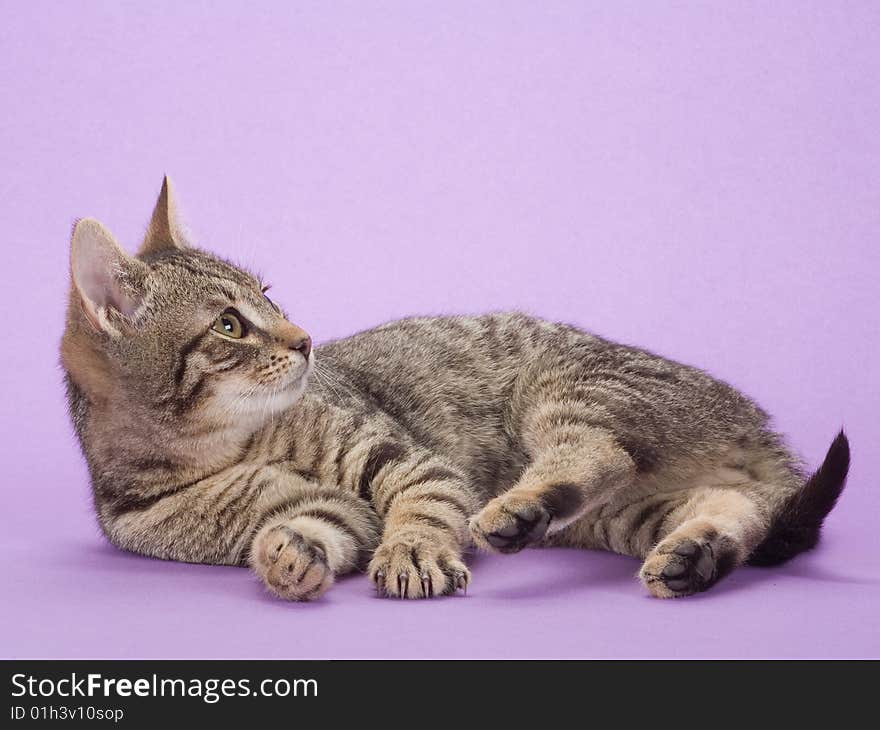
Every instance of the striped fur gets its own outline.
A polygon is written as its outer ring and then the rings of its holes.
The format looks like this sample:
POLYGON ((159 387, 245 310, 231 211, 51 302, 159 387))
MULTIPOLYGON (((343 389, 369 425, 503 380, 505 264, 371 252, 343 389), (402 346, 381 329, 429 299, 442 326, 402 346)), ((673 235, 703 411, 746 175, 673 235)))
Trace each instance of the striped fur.
MULTIPOLYGON (((250 564, 271 592, 293 601, 317 598, 345 571, 366 569, 381 593, 413 599, 465 590, 471 577, 461 557, 469 542, 504 553, 543 543, 606 549, 643 558, 642 581, 655 596, 679 596, 705 589, 756 551, 764 555, 783 513, 788 534, 795 534, 793 504, 826 504, 819 499, 795 501, 806 480, 801 467, 756 404, 701 371, 565 326, 516 313, 400 320, 311 351, 307 338, 263 292, 263 283, 241 269, 190 246, 183 238, 166 180, 139 256, 128 256, 96 221, 81 221, 73 231, 71 300, 62 348, 72 418, 90 468, 98 522, 111 541, 123 549, 166 559, 218 564, 250 564), (235 340, 211 328, 223 311, 235 311, 247 333, 235 340)), ((849 448, 829 473, 845 477, 849 448)), ((813 519, 816 537, 823 514, 813 519)))

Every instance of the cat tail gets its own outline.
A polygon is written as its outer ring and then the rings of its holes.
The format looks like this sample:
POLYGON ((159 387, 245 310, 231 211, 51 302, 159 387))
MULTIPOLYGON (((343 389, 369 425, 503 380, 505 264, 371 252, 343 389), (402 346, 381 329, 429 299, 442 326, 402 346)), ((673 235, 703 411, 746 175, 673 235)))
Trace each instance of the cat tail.
POLYGON ((782 563, 797 554, 811 549, 818 543, 823 520, 835 505, 845 485, 850 463, 850 451, 848 439, 841 430, 831 445, 823 462, 816 472, 808 478, 801 490, 793 494, 774 517, 768 535, 747 560, 750 565, 767 566, 782 563))

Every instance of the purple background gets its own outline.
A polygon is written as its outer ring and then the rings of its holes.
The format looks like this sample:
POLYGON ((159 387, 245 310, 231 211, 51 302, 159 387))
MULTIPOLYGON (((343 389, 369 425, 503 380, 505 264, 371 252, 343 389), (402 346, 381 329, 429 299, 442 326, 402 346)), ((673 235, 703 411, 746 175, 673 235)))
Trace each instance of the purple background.
POLYGON ((156 3, 4 3, 0 28, 0 216, 3 246, 2 457, 0 654, 6 657, 521 657, 880 656, 878 385, 880 181, 880 6, 877 2, 678 3, 310 3, 156 3), (474 585, 468 597, 411 603, 377 600, 363 576, 344 580, 316 605, 287 604, 267 599, 246 570, 172 564, 122 554, 103 543, 91 515, 87 476, 66 417, 57 357, 66 293, 69 230, 74 216, 99 216, 130 249, 139 241, 164 172, 172 175, 197 242, 268 274, 276 297, 319 342, 402 315, 518 308, 571 322, 708 369, 759 399, 814 466, 842 423, 852 437, 854 460, 848 492, 829 520, 823 547, 777 570, 742 569, 711 593, 679 602, 652 601, 633 578, 637 561, 607 554, 558 550, 474 559, 474 585))

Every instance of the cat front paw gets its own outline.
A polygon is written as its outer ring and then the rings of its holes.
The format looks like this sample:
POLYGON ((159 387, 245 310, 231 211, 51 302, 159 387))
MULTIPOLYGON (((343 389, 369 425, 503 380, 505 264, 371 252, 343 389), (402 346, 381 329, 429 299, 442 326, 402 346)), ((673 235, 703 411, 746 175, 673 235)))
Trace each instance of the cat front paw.
POLYGON ((334 574, 328 564, 326 553, 322 546, 306 538, 288 524, 283 523, 265 527, 259 532, 254 540, 251 553, 251 566, 271 592, 284 600, 307 601, 320 597, 334 582, 334 574))
POLYGON ((421 535, 403 535, 390 535, 383 540, 370 562, 368 573, 375 584, 378 593, 383 596, 416 599, 454 593, 458 590, 466 591, 471 579, 470 572, 460 558, 459 554, 446 546, 434 544, 421 535))
POLYGON ((470 520, 469 527, 473 538, 476 544, 486 549, 503 553, 515 553, 528 546, 540 543, 545 536, 551 520, 551 516, 545 506, 539 500, 519 498, 509 494, 505 494, 493 499, 476 515, 470 520))

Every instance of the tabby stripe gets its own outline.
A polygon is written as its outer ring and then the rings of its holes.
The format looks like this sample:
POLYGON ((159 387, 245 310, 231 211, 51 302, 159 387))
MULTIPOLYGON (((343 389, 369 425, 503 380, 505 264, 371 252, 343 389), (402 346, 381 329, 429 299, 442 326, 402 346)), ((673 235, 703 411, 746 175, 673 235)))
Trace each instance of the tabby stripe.
POLYGON ((200 373, 198 378, 194 384, 188 390, 186 394, 180 395, 174 405, 174 408, 177 413, 182 413, 190 408, 198 398, 204 389, 208 379, 207 373, 200 373))
MULTIPOLYGON (((255 443, 257 438, 258 434, 263 435, 258 432, 254 432, 249 436, 247 440, 241 448, 241 452, 242 456, 249 454, 255 443)), ((244 459, 241 460, 244 461, 244 459)))
MULTIPOLYGON (((441 530, 454 533, 461 532, 451 524, 435 516, 415 511, 407 511, 399 517, 400 522, 408 525, 414 523, 423 524, 441 530)), ((400 524, 400 528, 404 528, 404 524, 400 524)))
POLYGON ((243 470, 239 473, 225 486, 217 485, 210 495, 213 499, 207 508, 208 512, 218 509, 225 499, 234 500, 238 495, 237 488, 242 482, 250 479, 257 470, 253 469, 250 478, 247 472, 243 470))
POLYGON ((667 385, 678 385, 682 382, 677 373, 670 370, 653 370, 649 368, 640 366, 627 365, 621 372, 648 379, 667 385))
MULTIPOLYGON (((606 531, 608 547, 617 552, 624 552, 629 543, 631 521, 625 520, 625 513, 638 509, 646 502, 652 502, 647 511, 653 511, 656 507, 657 494, 649 494, 620 508, 606 518, 606 531)), ((640 512, 646 510, 645 506, 640 508, 640 512)))
POLYGON ((569 426, 581 426, 608 430, 610 422, 606 419, 598 419, 585 414, 563 413, 557 412, 555 413, 541 414, 537 420, 541 425, 545 425, 555 429, 562 428, 569 426))
POLYGON ((246 502, 242 506, 242 508, 238 510, 239 514, 246 516, 250 515, 250 511, 254 503, 263 495, 265 488, 271 484, 271 481, 267 480, 257 480, 250 489, 250 492, 246 502))
POLYGON ((655 401, 646 393, 644 388, 638 389, 623 386, 617 381, 612 382, 597 380, 589 384, 585 384, 574 391, 574 395, 583 401, 584 405, 601 404, 614 407, 616 413, 621 414, 631 413, 633 405, 632 400, 639 401, 648 413, 656 407, 655 401))
POLYGON ((320 481, 319 474, 311 470, 303 469, 298 469, 293 472, 304 479, 304 480, 312 482, 316 482, 320 481))
POLYGON ((444 481, 448 480, 455 481, 460 481, 460 475, 450 469, 443 466, 432 466, 419 475, 418 483, 422 483, 432 481, 444 481))
POLYGON ((638 472, 643 474, 655 470, 660 459, 660 453, 650 445, 642 443, 638 443, 628 437, 624 434, 620 434, 616 439, 621 448, 629 455, 635 465, 638 472))
MULTIPOLYGON (((218 515, 217 523, 220 531, 229 530, 232 523, 238 518, 238 525, 234 538, 230 540, 231 562, 239 564, 246 564, 250 546, 256 533, 271 516, 264 513, 256 523, 252 519, 251 510, 263 494, 265 483, 258 483, 256 487, 251 490, 250 495, 239 511, 228 520, 221 522, 218 515)), ((290 503, 294 500, 286 500, 290 503)))
MULTIPOLYGON (((656 494, 650 494, 634 502, 628 503, 620 507, 611 514, 602 517, 600 512, 600 518, 605 521, 608 526, 621 517, 626 511, 639 505, 648 500, 656 498, 656 494)), ((610 504, 605 506, 610 507, 610 504)))
POLYGON ((295 454, 296 448, 296 439, 282 427, 276 427, 271 429, 265 443, 261 444, 261 453, 270 457, 280 452, 286 454, 288 461, 295 454))
MULTIPOLYGON (((287 438, 287 447, 285 450, 285 455, 283 461, 290 461, 294 463, 298 462, 300 458, 300 447, 305 446, 304 439, 294 437, 292 438, 287 438)), ((275 443, 281 438, 287 436, 287 434, 282 434, 283 429, 278 428, 275 437, 275 443)), ((303 430, 308 434, 308 429, 304 428, 303 430)))
POLYGON ((169 488, 160 492, 150 495, 142 496, 137 496, 126 493, 118 497, 111 502, 110 511, 112 516, 117 518, 126 513, 135 511, 140 512, 147 510, 163 499, 176 495, 199 484, 203 480, 199 479, 189 483, 169 488))
POLYGON ((481 339, 486 345, 487 353, 491 359, 496 360, 501 356, 498 337, 496 317, 488 317, 482 320, 483 330, 481 334, 481 339))
MULTIPOLYGON (((228 512, 236 508, 247 496, 251 495, 251 491, 254 484, 254 480, 261 469, 258 467, 252 471, 250 475, 246 478, 245 483, 241 488, 238 494, 219 510, 217 517, 220 518, 228 512)), ((242 481, 240 477, 236 482, 234 486, 236 486, 242 481)), ((219 507, 219 500, 216 506, 219 507)), ((223 491, 229 491, 228 489, 223 491)))
POLYGON ((361 544, 363 540, 362 536, 342 517, 326 509, 315 507, 293 513, 288 519, 292 520, 298 517, 311 517, 328 523, 349 536, 354 540, 355 544, 361 544))
POLYGON ((136 460, 132 462, 131 466, 132 470, 137 471, 157 470, 164 471, 170 470, 176 466, 175 462, 168 458, 156 457, 147 457, 145 458, 136 460))
POLYGON ((181 349, 177 366, 173 374, 173 378, 176 390, 180 389, 188 364, 188 359, 205 335, 205 333, 201 333, 193 338, 181 349))
POLYGON ((645 392, 644 387, 638 390, 632 389, 616 380, 604 379, 600 377, 594 377, 588 382, 579 383, 573 386, 567 384, 565 388, 565 397, 571 402, 577 403, 583 407, 589 407, 599 402, 599 400, 616 402, 631 408, 631 400, 636 399, 647 405, 652 405, 653 401, 645 392))
POLYGON ((350 441, 357 431, 357 430, 340 435, 337 451, 334 463, 336 472, 336 476, 337 482, 341 484, 343 481, 344 459, 350 452, 350 441))
MULTIPOLYGON (((325 494, 302 493, 294 497, 289 498, 273 504, 263 510, 257 519, 248 521, 252 526, 247 532, 247 539, 240 542, 242 552, 246 551, 261 528, 273 519, 282 517, 286 520, 291 520, 298 516, 313 511, 327 512, 319 507, 308 507, 302 512, 296 512, 297 508, 308 502, 322 502, 334 504, 333 497, 325 494)), ((341 530, 354 537, 356 545, 361 548, 364 543, 369 541, 369 535, 365 539, 359 536, 353 527, 343 522, 341 518, 326 512, 339 523, 341 530)), ((310 515, 328 522, 333 521, 322 516, 310 515)), ((260 490, 256 490, 258 495, 260 490)))
POLYGON ((447 495, 430 492, 426 494, 418 494, 419 498, 427 501, 431 501, 445 504, 453 508, 467 518, 471 517, 472 511, 467 509, 464 504, 453 498, 447 495))
POLYGON ((339 465, 343 454, 342 441, 338 438, 331 440, 330 448, 335 448, 335 451, 325 455, 325 467, 327 471, 324 476, 330 483, 342 484, 340 469, 339 465), (332 470, 329 464, 333 464, 332 470))
POLYGON ((635 548, 634 542, 638 537, 641 528, 649 517, 656 512, 665 503, 661 500, 651 503, 641 509, 632 521, 628 530, 627 543, 631 551, 635 548))
POLYGON ((326 450, 326 445, 330 440, 327 434, 330 422, 330 418, 323 418, 320 424, 321 431, 316 440, 314 452, 309 466, 309 470, 317 475, 319 472, 325 456, 326 450))
POLYGON ((652 547, 658 544, 660 540, 660 535, 667 519, 671 513, 678 509, 683 503, 684 499, 678 499, 667 504, 666 508, 659 514, 655 520, 651 534, 650 545, 652 547))
MULTIPOLYGON (((248 517, 253 506, 262 495, 264 484, 258 483, 255 488, 251 489, 248 497, 239 510, 228 519, 221 523, 220 516, 218 516, 217 524, 222 525, 222 529, 228 530, 231 524, 236 524, 239 526, 235 534, 240 539, 247 531, 248 517)), ((240 558, 240 552, 235 555, 240 558)))
POLYGON ((298 495, 272 504, 264 509, 254 523, 255 525, 253 532, 256 533, 262 526, 275 517, 284 514, 309 500, 314 500, 318 495, 307 493, 303 493, 298 495))
POLYGON ((544 333, 543 329, 538 322, 531 318, 526 318, 521 325, 521 332, 525 331, 527 342, 532 345, 542 337, 544 333))
POLYGON ((651 400, 646 391, 650 388, 659 389, 661 382, 665 385, 674 385, 665 381, 653 380, 652 384, 645 383, 648 378, 642 378, 638 376, 628 377, 619 371, 598 373, 594 384, 605 388, 606 392, 614 391, 621 393, 623 398, 636 398, 649 404, 651 400))
POLYGON ((401 464, 401 469, 395 469, 395 476, 401 483, 399 488, 409 488, 424 483, 434 481, 461 481, 460 475, 447 467, 435 464, 428 466, 423 473, 418 471, 421 467, 434 461, 436 457, 428 453, 420 456, 414 460, 401 464))
POLYGON ((242 357, 232 357, 223 362, 223 364, 214 366, 212 370, 212 374, 216 374, 226 372, 235 368, 241 365, 242 361, 242 357))
POLYGON ((231 283, 234 287, 225 291, 224 294, 231 299, 235 299, 234 289, 241 286, 243 282, 238 282, 233 279, 228 278, 228 272, 219 267, 211 266, 198 267, 193 265, 193 260, 184 260, 181 258, 169 259, 167 262, 176 267, 198 276, 208 276, 215 280, 213 284, 218 287, 221 281, 231 283))
POLYGON ((405 452, 402 446, 394 442, 386 441, 371 447, 359 480, 358 493, 363 500, 370 501, 373 481, 378 474, 384 467, 401 459, 405 452))
POLYGON ((369 373, 350 368, 338 367, 346 376, 359 385, 360 395, 367 399, 366 404, 388 415, 420 440, 427 440, 427 432, 423 431, 420 421, 414 415, 411 408, 397 401, 384 389, 374 388, 371 382, 369 373))
MULTIPOLYGON (((420 477, 417 481, 392 483, 385 488, 373 495, 374 498, 373 503, 379 513, 382 514, 388 509, 395 498, 412 488, 425 484, 439 484, 437 485, 449 484, 449 479, 439 480, 422 480, 420 477)), ((457 476, 455 482, 459 481, 457 476)))

